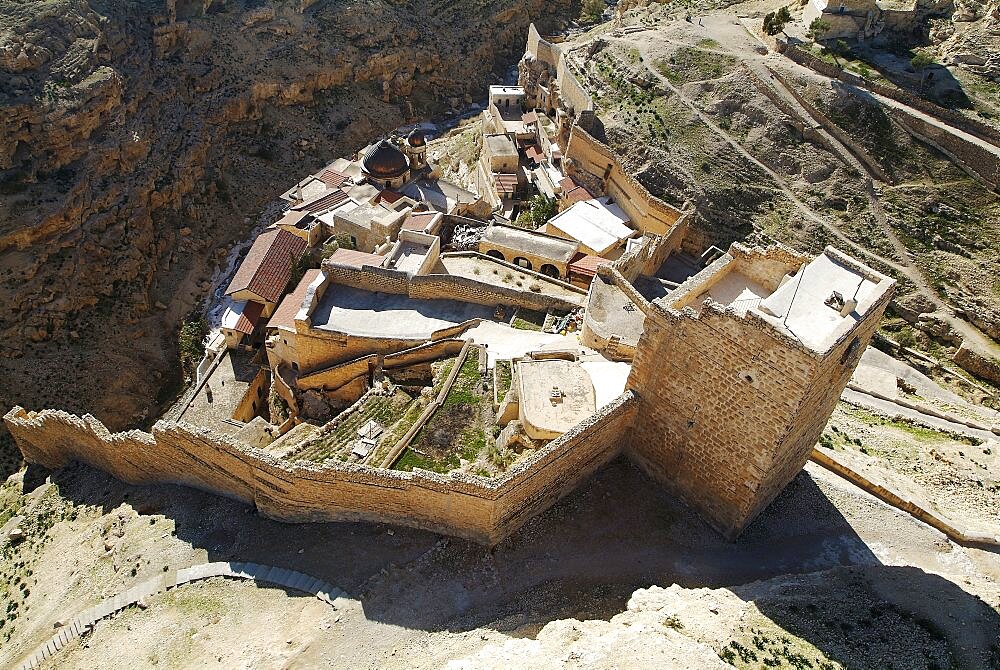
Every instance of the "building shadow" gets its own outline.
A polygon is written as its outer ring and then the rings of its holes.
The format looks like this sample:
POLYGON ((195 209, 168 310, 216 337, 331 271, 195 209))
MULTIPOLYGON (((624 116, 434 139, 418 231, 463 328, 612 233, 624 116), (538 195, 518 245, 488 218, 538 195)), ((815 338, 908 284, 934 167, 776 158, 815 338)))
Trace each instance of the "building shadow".
MULTIPOLYGON (((740 589, 739 585, 786 575, 799 575, 841 567, 905 571, 884 566, 809 473, 804 471, 734 544, 725 541, 678 500, 670 496, 622 457, 590 478, 579 489, 492 549, 429 532, 381 524, 349 523, 286 524, 259 517, 249 505, 179 486, 130 486, 88 466, 76 465, 51 473, 63 496, 76 504, 100 506, 106 514, 127 502, 139 515, 162 515, 174 521, 176 537, 206 552, 208 561, 239 560, 294 569, 331 582, 359 601, 368 620, 421 630, 461 632, 485 626, 511 635, 532 637, 548 622, 563 618, 606 619, 624 610, 633 591, 650 585, 740 589)), ((836 647, 816 632, 800 626, 788 608, 773 607, 766 615, 836 656, 836 647)), ((945 591, 957 599, 963 592, 946 581, 909 568, 916 577, 909 588, 945 591)), ((37 483, 45 473, 31 467, 25 478, 37 483)))

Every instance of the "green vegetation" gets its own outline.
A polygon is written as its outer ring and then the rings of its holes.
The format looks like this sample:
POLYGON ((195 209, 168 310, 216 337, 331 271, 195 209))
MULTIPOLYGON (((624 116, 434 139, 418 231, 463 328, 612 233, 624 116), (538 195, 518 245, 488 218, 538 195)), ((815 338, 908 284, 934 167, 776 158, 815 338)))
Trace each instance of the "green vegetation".
POLYGON ((512 381, 512 361, 508 360, 497 360, 495 366, 495 372, 497 397, 502 401, 511 387, 512 381))
POLYGON ((783 31, 786 24, 791 20, 791 16, 787 6, 783 6, 776 12, 769 12, 764 16, 763 23, 764 32, 769 35, 775 35, 783 31))
POLYGON ((520 213, 514 223, 518 226, 524 228, 536 228, 542 226, 558 213, 558 204, 555 199, 546 197, 545 195, 539 194, 530 199, 528 208, 520 213))
POLYGON ((584 0, 581 4, 580 20, 587 24, 599 22, 603 18, 603 13, 607 8, 607 3, 603 0, 584 0))
POLYGON ((807 30, 806 35, 809 39, 815 41, 822 40, 824 36, 832 27, 830 23, 820 17, 816 17, 810 24, 807 30))
POLYGON ((910 64, 915 72, 921 74, 921 90, 924 87, 926 79, 926 71, 928 67, 934 64, 934 58, 930 53, 924 50, 918 50, 910 60, 910 64))
POLYGON ((546 313, 538 311, 519 308, 515 314, 511 324, 513 328, 518 329, 536 331, 541 331, 544 325, 546 318, 546 313))
POLYGON ((411 471, 414 467, 445 474, 462 466, 462 460, 474 464, 492 441, 487 436, 486 426, 493 423, 491 386, 484 383, 479 371, 479 349, 475 348, 470 351, 442 405, 418 432, 408 448, 393 467, 398 470, 411 471))
POLYGON ((679 48, 668 60, 660 60, 655 63, 656 69, 673 84, 678 85, 694 81, 717 79, 730 73, 737 65, 736 59, 731 56, 716 53, 693 47, 684 46, 679 48))
POLYGON ((205 339, 209 333, 208 323, 203 316, 198 315, 189 317, 181 326, 178 337, 178 350, 182 368, 187 375, 193 374, 205 353, 205 339))
MULTIPOLYGON (((350 456, 354 443, 357 439, 357 430, 372 419, 387 427, 391 426, 408 414, 412 404, 410 395, 398 389, 390 396, 375 395, 368 397, 362 405, 340 420, 338 424, 330 430, 305 443, 298 452, 291 457, 296 460, 304 460, 321 462, 329 458, 345 460, 350 456)), ((386 439, 384 433, 382 441, 386 439)))

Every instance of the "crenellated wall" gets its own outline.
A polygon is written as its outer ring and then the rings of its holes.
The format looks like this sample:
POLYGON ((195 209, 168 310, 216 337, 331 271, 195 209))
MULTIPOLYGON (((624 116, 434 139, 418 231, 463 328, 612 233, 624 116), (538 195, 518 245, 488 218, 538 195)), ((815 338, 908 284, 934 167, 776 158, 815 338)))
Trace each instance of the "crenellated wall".
POLYGON ((500 477, 492 479, 460 474, 446 476, 419 470, 412 473, 341 463, 320 466, 286 462, 207 429, 160 421, 149 434, 138 430, 112 434, 97 419, 51 410, 33 413, 16 406, 3 418, 26 460, 56 469, 76 460, 99 468, 131 484, 182 484, 254 504, 262 515, 285 522, 337 521, 366 521, 396 523, 465 537, 484 544, 496 544, 531 517, 546 509, 620 453, 637 407, 634 395, 628 392, 500 477))

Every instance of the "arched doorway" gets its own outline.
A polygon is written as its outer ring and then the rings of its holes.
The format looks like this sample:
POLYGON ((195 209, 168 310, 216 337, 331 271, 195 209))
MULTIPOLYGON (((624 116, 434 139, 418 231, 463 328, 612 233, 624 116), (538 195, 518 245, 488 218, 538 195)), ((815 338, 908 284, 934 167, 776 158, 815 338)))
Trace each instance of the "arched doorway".
POLYGON ((513 263, 518 266, 528 270, 533 270, 532 265, 530 261, 524 257, 519 256, 514 259, 513 263))
POLYGON ((553 278, 559 278, 560 273, 557 267, 551 264, 543 264, 540 269, 541 273, 553 278))
POLYGON ((502 261, 506 261, 505 257, 500 251, 496 250, 490 250, 486 252, 486 255, 491 257, 502 261))

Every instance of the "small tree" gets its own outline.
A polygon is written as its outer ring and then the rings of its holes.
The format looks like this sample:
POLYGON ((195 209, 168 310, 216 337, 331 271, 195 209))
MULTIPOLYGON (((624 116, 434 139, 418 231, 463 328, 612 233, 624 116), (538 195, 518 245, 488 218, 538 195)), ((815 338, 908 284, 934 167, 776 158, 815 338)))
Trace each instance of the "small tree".
POLYGON ((519 214, 515 222, 516 226, 528 228, 535 228, 543 225, 558 212, 558 204, 556 200, 540 194, 531 198, 529 202, 528 207, 519 214))
POLYGON ((784 31, 784 27, 791 19, 790 12, 786 6, 782 6, 777 12, 770 12, 765 15, 763 23, 763 28, 766 34, 772 36, 784 31))
POLYGON ((832 28, 831 24, 827 21, 817 16, 810 24, 806 33, 806 35, 810 40, 815 41, 821 40, 826 33, 832 28))
POLYGON ((583 0, 581 7, 580 20, 586 23, 595 23, 601 20, 604 12, 607 8, 606 0, 583 0))
POLYGON ((934 58, 926 51, 917 51, 909 63, 915 72, 921 74, 920 88, 923 90, 925 83, 928 67, 934 64, 934 58))
POLYGON ((186 374, 190 374, 195 370, 205 352, 205 339, 209 331, 208 324, 204 317, 194 316, 183 323, 178 336, 178 348, 181 365, 186 374))

